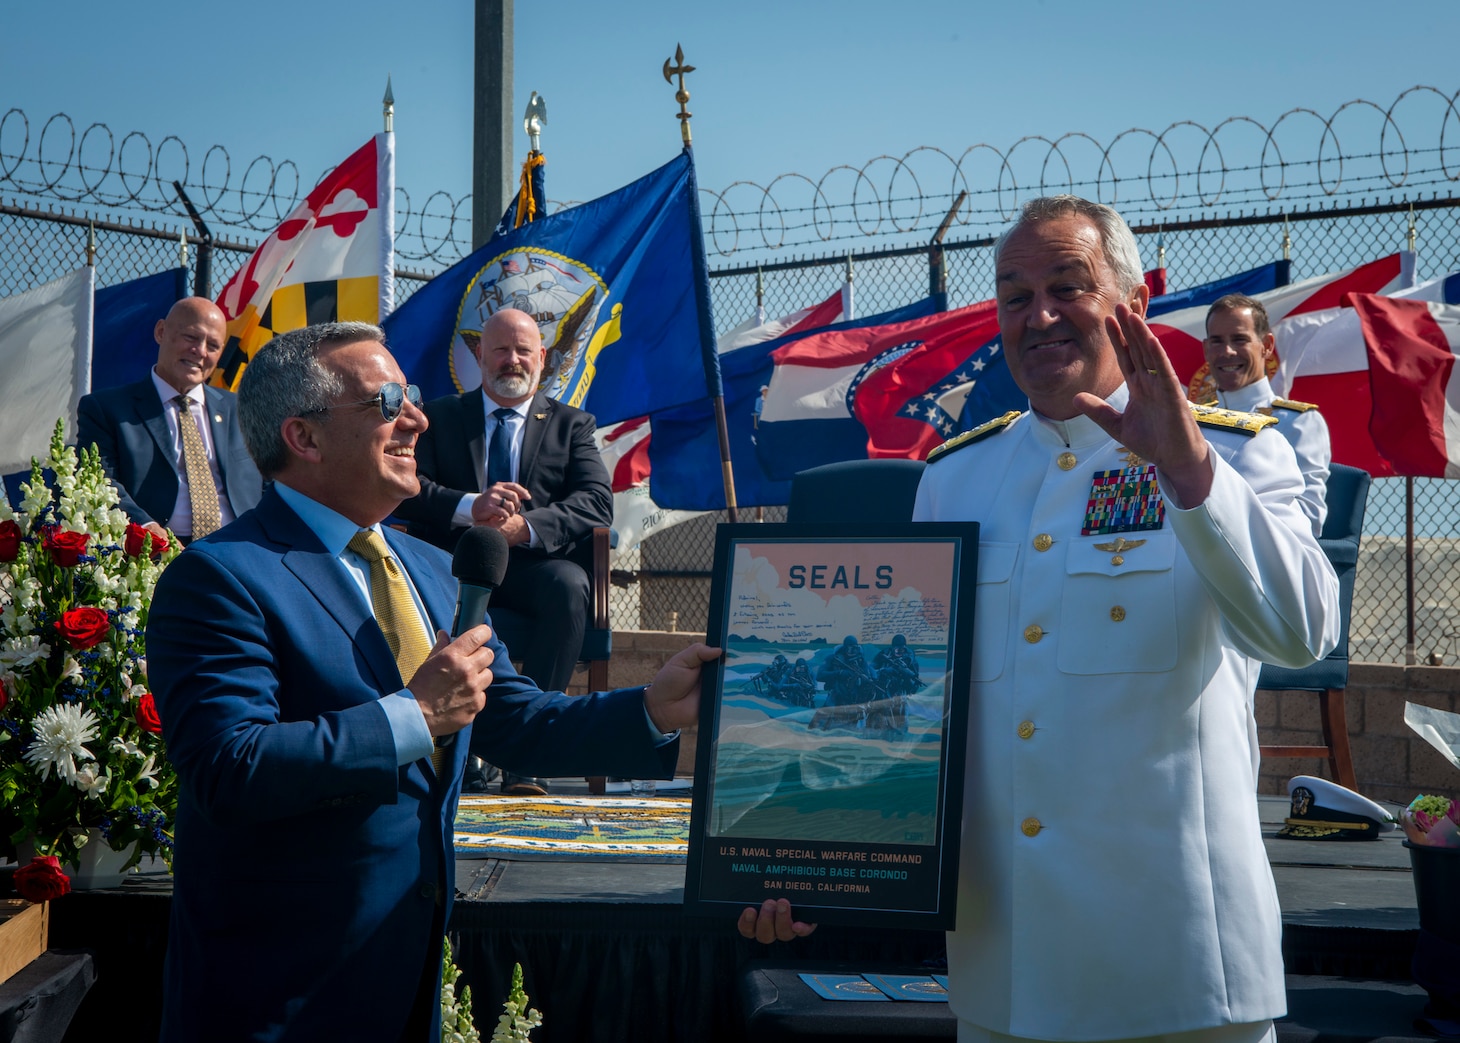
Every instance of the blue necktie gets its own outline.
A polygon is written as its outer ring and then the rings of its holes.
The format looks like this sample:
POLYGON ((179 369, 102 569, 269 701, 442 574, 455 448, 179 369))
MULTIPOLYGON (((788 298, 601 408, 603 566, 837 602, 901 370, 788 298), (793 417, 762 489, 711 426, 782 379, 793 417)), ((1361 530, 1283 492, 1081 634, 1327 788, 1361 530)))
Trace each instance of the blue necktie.
POLYGON ((487 470, 487 486, 500 482, 509 482, 513 480, 511 461, 512 434, 507 421, 515 414, 515 410, 505 407, 494 410, 493 417, 498 421, 490 443, 487 470))

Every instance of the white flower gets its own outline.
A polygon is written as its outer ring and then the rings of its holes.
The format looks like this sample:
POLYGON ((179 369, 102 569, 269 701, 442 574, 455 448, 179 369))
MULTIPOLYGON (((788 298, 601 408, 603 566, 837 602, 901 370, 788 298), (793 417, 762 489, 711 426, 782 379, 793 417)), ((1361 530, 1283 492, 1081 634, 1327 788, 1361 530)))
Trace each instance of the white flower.
POLYGON ((135 780, 138 787, 145 788, 154 788, 160 785, 156 777, 155 757, 148 754, 135 780))
POLYGON ((43 780, 48 778, 52 767, 67 782, 76 784, 78 773, 75 759, 92 760, 94 755, 82 744, 96 736, 97 718, 88 710, 81 710, 75 704, 63 703, 45 709, 38 714, 33 723, 35 739, 23 758, 32 765, 43 780))
POLYGON ((36 662, 49 656, 51 649, 47 644, 43 643, 38 635, 32 634, 6 640, 4 649, 0 649, 0 663, 17 670, 27 668, 36 662))
POLYGON ((110 782, 111 778, 109 770, 103 771, 97 774, 98 765, 94 762, 87 761, 76 772, 76 777, 72 782, 77 788, 88 794, 94 795, 105 791, 110 782))
POLYGON ((82 681, 82 672, 79 662, 71 656, 66 656, 64 659, 62 672, 59 678, 60 681, 73 681, 78 683, 82 681))
POLYGON ((118 737, 111 740, 110 749, 117 752, 122 753, 142 759, 147 756, 133 740, 118 737))

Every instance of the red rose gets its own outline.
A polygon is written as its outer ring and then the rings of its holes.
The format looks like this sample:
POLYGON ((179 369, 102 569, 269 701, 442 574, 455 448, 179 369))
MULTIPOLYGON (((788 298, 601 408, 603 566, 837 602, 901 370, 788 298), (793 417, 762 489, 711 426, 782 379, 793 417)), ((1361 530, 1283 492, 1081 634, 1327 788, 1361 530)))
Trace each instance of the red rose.
POLYGON ((13 881, 16 891, 25 899, 32 902, 40 902, 63 896, 71 890, 71 882, 62 870, 57 856, 35 856, 29 864, 16 870, 13 875, 13 881))
POLYGON ((60 619, 55 623, 56 628, 72 648, 78 650, 90 648, 98 644, 105 638, 111 627, 111 622, 106 610, 91 606, 84 606, 63 612, 60 619))
POLYGON ((124 548, 127 555, 134 557, 141 555, 145 540, 150 536, 152 540, 151 556, 155 557, 166 551, 170 545, 168 540, 155 534, 135 523, 128 523, 125 534, 124 543, 124 548))
POLYGON ((155 734, 160 734, 162 730, 161 722, 155 706, 155 699, 152 693, 148 691, 143 693, 138 702, 135 714, 136 721, 143 730, 155 734))
POLYGON ((44 536, 43 545, 57 564, 62 567, 74 567, 80 555, 84 554, 90 538, 89 534, 70 531, 61 531, 51 530, 44 536))
POLYGON ((22 539, 22 531, 14 520, 7 520, 0 522, 0 561, 8 562, 16 559, 22 539))

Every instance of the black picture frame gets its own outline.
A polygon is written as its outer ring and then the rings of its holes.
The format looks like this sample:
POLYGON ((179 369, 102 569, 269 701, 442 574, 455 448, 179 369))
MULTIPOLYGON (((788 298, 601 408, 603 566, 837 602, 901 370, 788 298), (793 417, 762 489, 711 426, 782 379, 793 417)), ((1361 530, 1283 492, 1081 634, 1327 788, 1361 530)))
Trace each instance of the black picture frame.
POLYGON ((976 585, 978 525, 970 522, 879 525, 727 524, 717 528, 707 641, 725 649, 725 657, 704 669, 685 888, 686 912, 728 920, 769 898, 788 898, 798 920, 858 926, 951 930, 955 915, 976 585))

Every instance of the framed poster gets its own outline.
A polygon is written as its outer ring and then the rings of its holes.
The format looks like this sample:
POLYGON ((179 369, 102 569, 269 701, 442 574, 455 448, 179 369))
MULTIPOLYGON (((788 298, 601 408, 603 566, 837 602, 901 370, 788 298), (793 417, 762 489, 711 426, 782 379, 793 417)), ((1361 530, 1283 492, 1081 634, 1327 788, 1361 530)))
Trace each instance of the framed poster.
POLYGON ((726 649, 723 659, 704 670, 685 897, 688 912, 730 919, 767 898, 788 898, 798 919, 816 922, 947 929, 954 923, 979 526, 974 523, 923 523, 872 527, 745 524, 718 526, 707 641, 726 649))

